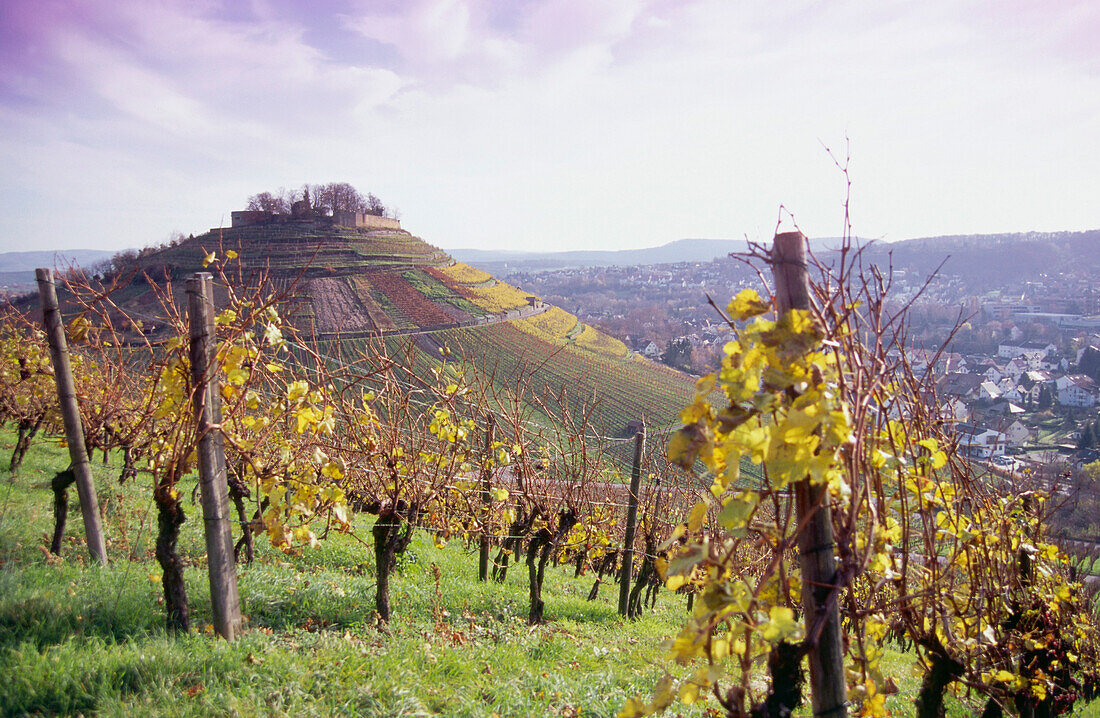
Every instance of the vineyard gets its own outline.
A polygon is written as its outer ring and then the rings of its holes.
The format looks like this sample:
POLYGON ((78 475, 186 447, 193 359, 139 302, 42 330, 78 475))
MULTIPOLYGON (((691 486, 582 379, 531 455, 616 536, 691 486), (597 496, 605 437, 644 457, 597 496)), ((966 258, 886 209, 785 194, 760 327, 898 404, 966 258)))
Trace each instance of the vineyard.
MULTIPOLYGON (((616 611, 614 585, 587 601, 594 579, 563 569, 548 570, 544 589, 550 625, 532 631, 528 625, 526 573, 510 573, 505 582, 477 582, 475 558, 460 541, 438 549, 426 533, 418 533, 396 565, 392 586, 397 611, 388 630, 379 631, 372 620, 374 577, 372 549, 349 534, 333 532, 316 547, 288 553, 258 543, 253 563, 239 566, 240 595, 247 620, 242 637, 231 644, 212 635, 201 521, 192 517, 182 526, 179 547, 188 594, 193 598, 195 627, 191 636, 166 636, 160 570, 155 558, 156 517, 150 488, 142 481, 117 482, 123 459, 115 453, 105 465, 96 457, 95 478, 103 499, 111 565, 90 571, 80 530, 66 538, 60 556, 44 560, 42 534, 52 531, 53 514, 43 485, 69 458, 55 440, 35 442, 16 478, 0 488, 0 664, 6 683, 0 694, 0 715, 46 714, 147 715, 350 715, 380 718, 398 715, 497 716, 613 716, 630 695, 648 690, 662 673, 651 659, 662 636, 674 633, 685 609, 683 599, 662 600, 640 620, 624 624, 616 611)), ((0 451, 10 456, 15 435, 0 430, 0 451)), ((194 482, 180 485, 190 514, 194 482)), ((354 517, 355 531, 369 537, 369 523, 354 517)))
POLYGON ((576 410, 586 403, 594 407, 594 424, 613 436, 628 437, 628 424, 643 420, 651 427, 666 427, 675 422, 680 410, 693 394, 694 385, 691 379, 675 371, 641 360, 627 360, 573 345, 562 336, 527 329, 542 316, 533 319, 434 333, 433 340, 448 347, 455 356, 475 357, 485 372, 496 375, 501 382, 527 381, 541 393, 556 397, 565 393, 566 401, 576 410))
MULTIPOLYGON (((189 278, 182 312, 178 288, 145 277, 139 291, 72 276, 59 313, 48 273, 40 280, 47 332, 29 313, 9 312, 0 328, 0 407, 13 475, 0 506, 0 660, 11 687, 0 704, 4 712, 183 712, 501 715, 682 715, 848 715, 918 714, 1058 715, 1088 704, 1100 691, 1100 640, 1093 597, 1046 535, 1044 487, 978 477, 955 454, 921 377, 891 358, 905 340, 903 316, 891 314, 877 278, 829 273, 810 289, 804 259, 775 258, 776 298, 744 290, 726 308, 738 337, 727 345, 721 370, 696 382, 621 351, 558 310, 489 324, 379 337, 310 337, 291 315, 302 291, 326 293, 312 302, 314 323, 381 324, 371 313, 382 309, 395 327, 433 327, 452 296, 493 314, 523 293, 448 265, 359 272, 352 282, 321 272, 301 286, 283 275, 240 282, 242 258, 224 247, 204 255, 213 276, 189 278), (84 537, 66 522, 76 484, 84 537), (139 318, 121 300, 148 294, 139 318)), ((417 244, 389 235, 370 239, 410 253, 417 244)))

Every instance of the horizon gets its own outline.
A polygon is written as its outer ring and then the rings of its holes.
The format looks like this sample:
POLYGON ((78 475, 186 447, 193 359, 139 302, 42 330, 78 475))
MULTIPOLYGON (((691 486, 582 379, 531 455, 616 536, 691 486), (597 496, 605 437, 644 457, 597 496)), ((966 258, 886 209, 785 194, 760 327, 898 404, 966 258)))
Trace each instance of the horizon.
POLYGON ((1100 5, 1084 3, 983 5, 977 2, 729 4, 714 0, 549 0, 506 4, 477 0, 417 0, 405 3, 340 0, 302 5, 292 0, 268 0, 251 4, 166 2, 157 6, 13 0, 0 6, 0 151, 5 160, 0 178, 0 252, 56 244, 56 250, 143 247, 229 223, 229 211, 243 208, 250 194, 309 183, 345 180, 400 211, 404 228, 444 249, 564 251, 641 249, 685 238, 771 238, 783 205, 811 238, 841 235, 847 183, 825 146, 843 159, 850 143, 852 233, 885 241, 938 236, 1087 230, 1100 226, 1097 209, 1078 199, 1100 193, 1100 148, 1093 131, 1099 125, 1100 5))
MULTIPOLYGON (((585 249, 558 249, 542 251, 509 248, 439 247, 449 253, 459 252, 525 256, 536 256, 560 254, 597 254, 639 252, 661 249, 677 243, 689 242, 740 243, 757 240, 741 238, 683 237, 644 247, 630 247, 614 249, 593 248, 585 249)), ((1047 232, 1012 232, 998 233, 950 234, 892 239, 851 237, 856 244, 893 244, 911 241, 963 238, 968 239, 981 239, 995 237, 1025 237, 1031 235, 1068 235, 1100 232, 1100 228, 1079 230, 1059 230, 1047 232)), ((89 247, 58 248, 37 250, 12 250, 0 251, 0 256, 53 254, 58 255, 81 252, 105 252, 116 253, 141 250, 154 245, 135 246, 106 250, 89 247)), ((806 237, 811 243, 841 240, 839 236, 806 237)))

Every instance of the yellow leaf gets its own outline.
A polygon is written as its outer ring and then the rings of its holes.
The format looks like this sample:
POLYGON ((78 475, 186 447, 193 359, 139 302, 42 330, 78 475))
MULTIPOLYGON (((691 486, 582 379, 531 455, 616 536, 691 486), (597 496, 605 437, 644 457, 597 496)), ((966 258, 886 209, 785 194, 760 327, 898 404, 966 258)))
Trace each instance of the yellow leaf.
POLYGON ((216 261, 216 252, 212 252, 204 256, 203 260, 202 265, 205 268, 216 261))
POLYGON ((699 687, 696 683, 689 681, 682 685, 679 694, 680 701, 687 705, 692 705, 698 700, 699 694, 699 687))
POLYGON ((708 505, 704 502, 700 501, 695 506, 689 515, 687 523, 688 530, 693 533, 700 530, 705 519, 708 509, 708 505))
POLYGON ((669 442, 668 455, 669 460, 686 469, 691 468, 699 456, 702 449, 709 444, 709 433, 702 423, 692 423, 682 428, 672 435, 669 442))
POLYGON ((727 308, 728 312, 733 319, 744 320, 769 312, 770 305, 762 300, 758 293, 751 289, 744 289, 731 300, 727 308))
POLYGON ((781 642, 801 631, 801 625, 795 620, 793 609, 786 607, 772 607, 769 611, 769 621, 763 625, 761 635, 765 640, 774 643, 781 642))
POLYGON ((647 715, 646 705, 634 698, 629 698, 617 716, 617 718, 642 718, 647 715))
POLYGON ((287 389, 287 397, 288 401, 293 402, 297 401, 303 398, 307 395, 309 390, 308 383, 303 380, 298 380, 291 383, 287 389))

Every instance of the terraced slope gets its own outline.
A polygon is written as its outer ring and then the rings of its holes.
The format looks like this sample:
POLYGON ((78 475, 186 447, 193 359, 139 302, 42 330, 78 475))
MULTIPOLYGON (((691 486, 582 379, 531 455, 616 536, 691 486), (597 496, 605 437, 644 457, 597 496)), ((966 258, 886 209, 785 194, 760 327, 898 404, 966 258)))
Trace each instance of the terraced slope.
MULTIPOLYGON (((633 355, 622 342, 579 322, 577 318, 481 271, 454 261, 445 253, 404 231, 368 231, 307 222, 218 230, 140 258, 140 268, 151 276, 171 276, 179 291, 183 277, 202 268, 202 258, 211 251, 224 258, 229 250, 236 251, 244 274, 267 272, 277 287, 291 289, 295 298, 295 322, 326 353, 342 360, 360 355, 381 341, 421 371, 428 372, 441 363, 441 348, 450 351, 451 362, 464 361, 490 373, 501 387, 523 383, 547 405, 563 403, 576 413, 590 406, 594 432, 626 439, 631 423, 643 420, 651 427, 671 425, 693 393, 691 378, 633 355)), ((129 291, 131 305, 152 311, 151 298, 139 284, 129 291)), ((532 415, 537 418, 541 410, 532 395, 532 415)))

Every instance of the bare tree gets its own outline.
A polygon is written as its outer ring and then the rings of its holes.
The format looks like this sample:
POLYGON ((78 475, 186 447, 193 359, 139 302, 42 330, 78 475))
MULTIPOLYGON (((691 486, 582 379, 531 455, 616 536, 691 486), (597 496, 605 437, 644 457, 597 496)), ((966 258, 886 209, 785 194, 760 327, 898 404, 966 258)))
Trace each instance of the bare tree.
POLYGON ((263 192, 249 197, 248 202, 247 209, 253 211, 261 211, 277 213, 281 214, 289 211, 289 204, 284 196, 284 192, 280 191, 278 195, 267 192, 263 192))
POLYGON ((364 195, 351 184, 344 182, 332 182, 325 184, 304 184, 300 190, 287 190, 280 188, 277 193, 263 192, 249 197, 247 209, 282 214, 290 213, 292 205, 297 201, 306 199, 314 211, 332 213, 341 211, 361 212, 385 217, 387 209, 380 199, 370 193, 364 195))
POLYGON ((385 216, 386 211, 386 207, 376 196, 369 192, 365 201, 365 209, 360 210, 372 215, 381 216, 385 216))

